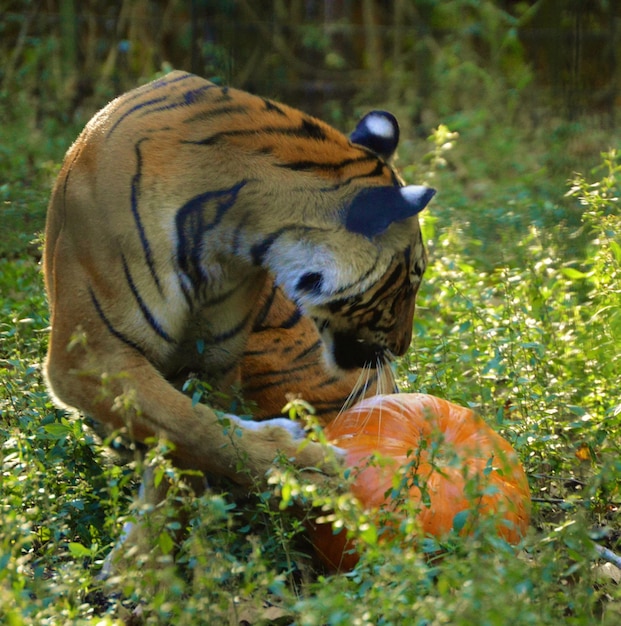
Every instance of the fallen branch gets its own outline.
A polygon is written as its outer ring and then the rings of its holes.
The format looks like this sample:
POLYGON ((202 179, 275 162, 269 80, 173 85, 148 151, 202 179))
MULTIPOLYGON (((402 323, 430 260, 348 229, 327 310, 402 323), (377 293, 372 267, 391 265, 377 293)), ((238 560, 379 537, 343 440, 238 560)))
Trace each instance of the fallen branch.
POLYGON ((595 549, 601 558, 609 562, 621 570, 621 556, 617 554, 611 550, 600 545, 594 542, 595 549))

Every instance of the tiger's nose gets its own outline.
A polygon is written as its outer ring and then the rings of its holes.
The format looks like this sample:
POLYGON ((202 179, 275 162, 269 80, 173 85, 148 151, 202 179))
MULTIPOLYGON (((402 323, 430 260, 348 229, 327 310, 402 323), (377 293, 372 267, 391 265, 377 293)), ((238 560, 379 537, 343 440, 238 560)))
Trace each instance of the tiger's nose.
POLYGON ((391 342, 390 340, 390 350, 397 356, 403 356, 408 350, 411 344, 412 336, 412 322, 410 321, 409 327, 405 330, 397 335, 391 342))

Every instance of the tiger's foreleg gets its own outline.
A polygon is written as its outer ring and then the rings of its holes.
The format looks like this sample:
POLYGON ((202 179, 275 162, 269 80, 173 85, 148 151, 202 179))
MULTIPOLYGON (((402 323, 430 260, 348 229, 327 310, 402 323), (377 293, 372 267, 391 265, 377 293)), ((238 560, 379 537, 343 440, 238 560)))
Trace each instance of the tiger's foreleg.
MULTIPOLYGON (((313 479, 328 480, 327 475, 337 472, 338 462, 329 463, 325 460, 335 456, 319 444, 304 440, 304 431, 298 424, 284 418, 259 422, 245 421, 234 415, 219 415, 208 406, 200 404, 193 405, 191 400, 173 387, 142 356, 125 352, 122 362, 117 351, 114 365, 99 358, 99 375, 93 375, 93 363, 84 348, 77 346, 59 355, 51 350, 47 367, 50 386, 62 400, 115 429, 125 430, 134 439, 142 441, 151 437, 160 437, 173 445, 173 461, 180 469, 196 469, 229 479, 246 489, 264 487, 267 473, 280 453, 292 459, 298 467, 309 470, 313 479), (81 359, 67 358, 73 351, 83 351, 81 359)), ((106 562, 102 577, 122 572, 126 562, 157 564, 160 556, 157 539, 157 530, 171 513, 165 502, 168 488, 164 481, 155 487, 152 470, 147 470, 143 479, 144 485, 138 506, 153 511, 147 515, 136 515, 134 523, 124 529, 123 538, 106 562)), ((192 488, 200 493, 200 486, 192 484, 192 488)), ((180 516, 181 527, 186 528, 180 516)))
MULTIPOLYGON (((279 454, 283 454, 301 468, 333 473, 338 469, 330 460, 325 447, 317 443, 304 441, 304 431, 298 424, 286 419, 270 420, 258 423, 245 421, 233 415, 219 415, 207 405, 193 404, 192 400, 174 388, 142 355, 117 347, 113 363, 107 363, 100 356, 97 375, 89 366, 88 359, 83 359, 83 367, 68 358, 72 351, 59 356, 52 348, 47 366, 49 384, 60 401, 79 408, 83 412, 116 429, 125 429, 131 438, 140 441, 153 437, 160 437, 172 444, 175 463, 181 467, 200 470, 230 479, 239 485, 250 486, 263 483, 267 473, 279 454)), ((84 350, 80 346, 72 350, 84 350)))

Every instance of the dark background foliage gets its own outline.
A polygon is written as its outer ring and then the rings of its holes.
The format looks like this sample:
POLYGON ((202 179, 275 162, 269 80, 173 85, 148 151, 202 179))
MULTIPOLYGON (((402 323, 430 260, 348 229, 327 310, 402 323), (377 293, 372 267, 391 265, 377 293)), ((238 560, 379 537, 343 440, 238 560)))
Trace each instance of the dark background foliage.
POLYGON ((471 0, 348 0, 252 2, 248 0, 127 0, 116 3, 68 0, 3 2, 0 40, 2 97, 10 99, 16 91, 25 92, 38 117, 50 113, 69 120, 83 107, 100 106, 101 99, 122 92, 169 65, 299 105, 304 104, 312 112, 326 117, 335 104, 350 115, 355 103, 408 97, 411 124, 420 124, 427 111, 442 116, 479 102, 481 94, 469 88, 468 80, 494 80, 493 88, 510 98, 512 90, 526 93, 536 107, 551 107, 572 121, 585 114, 600 116, 603 124, 614 126, 619 94, 620 4, 610 0, 475 1, 471 0))

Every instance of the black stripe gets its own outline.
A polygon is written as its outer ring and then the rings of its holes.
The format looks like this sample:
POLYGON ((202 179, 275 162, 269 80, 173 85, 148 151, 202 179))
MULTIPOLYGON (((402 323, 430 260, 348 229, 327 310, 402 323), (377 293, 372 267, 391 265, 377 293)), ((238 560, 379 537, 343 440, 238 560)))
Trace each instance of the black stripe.
POLYGON ((258 244, 254 244, 251 249, 251 254, 254 266, 262 266, 265 257, 270 248, 281 235, 283 231, 279 231, 271 234, 258 244))
POLYGON ((155 107, 142 113, 142 116, 164 111, 173 110, 177 108, 192 106, 201 102, 202 98, 201 96, 207 91, 218 87, 212 84, 207 84, 195 89, 189 90, 183 93, 182 99, 178 99, 170 103, 163 106, 155 107))
POLYGON ((335 402, 319 405, 312 405, 315 410, 314 414, 317 418, 327 414, 338 413, 343 407, 346 398, 344 398, 343 403, 335 402))
POLYGON ((265 321, 273 304, 275 297, 277 288, 274 284, 270 294, 270 295, 261 308, 255 319, 253 326, 253 332, 257 332, 270 331, 274 329, 283 329, 287 330, 293 328, 300 321, 302 314, 300 310, 296 307, 289 317, 281 323, 276 325, 272 324, 268 326, 265 325, 265 321))
POLYGON ((303 118, 302 123, 300 129, 301 136, 320 141, 324 141, 328 139, 327 138, 324 129, 315 121, 309 118, 303 118))
POLYGON ((192 124, 196 122, 207 121, 222 115, 228 115, 247 112, 248 107, 243 105, 224 105, 216 108, 212 107, 206 110, 198 112, 198 113, 188 118, 183 121, 184 124, 192 124))
POLYGON ((362 310, 370 309, 370 305, 382 299, 385 292, 393 288, 399 277, 402 273, 403 267, 399 264, 389 276, 381 279, 373 285, 364 293, 348 298, 333 301, 328 304, 328 308, 333 313, 342 312, 344 308, 347 315, 354 315, 362 310), (381 280, 381 285, 375 293, 369 294, 369 290, 374 288, 381 280))
POLYGON ((265 106, 265 111, 272 112, 279 114, 284 117, 288 117, 284 110, 275 102, 265 98, 261 98, 265 106))
POLYGON ((231 248, 231 251, 234 256, 239 256, 239 251, 241 243, 242 243, 241 236, 245 229, 252 215, 251 211, 247 211, 239 216, 238 223, 233 233, 231 248))
POLYGON ((404 251, 404 266, 409 269, 411 266, 411 246, 408 246, 404 251))
POLYGON ((230 90, 228 86, 221 86, 220 89, 220 95, 218 99, 215 101, 220 102, 231 101, 235 98, 230 94, 230 90))
MULTIPOLYGON (((363 282, 375 271, 379 254, 377 250, 374 250, 375 259, 370 265, 368 270, 364 274, 354 281, 332 292, 332 295, 336 295, 344 292, 351 289, 355 286, 363 282)), ((347 300, 348 298, 344 299, 347 300)))
MULTIPOLYGON (((122 105, 126 105, 139 98, 144 98, 145 94, 178 82, 190 79, 197 78, 191 74, 184 74, 175 78, 171 79, 162 78, 147 85, 133 93, 131 92, 123 98, 122 105)), ((123 120, 135 112, 153 104, 164 102, 168 99, 167 95, 141 102, 129 108, 126 112, 122 114, 108 131, 107 136, 109 137, 116 129, 121 124, 123 120)), ((154 110, 162 110, 167 107, 162 107, 154 110)), ((186 93, 191 93, 198 90, 192 90, 186 93)), ((180 106, 179 103, 170 107, 180 106)), ((212 86, 211 85, 207 85, 201 89, 212 86)))
MULTIPOLYGON (((363 178, 376 176, 382 172, 384 165, 375 157, 368 155, 364 155, 360 157, 344 159, 340 161, 333 162, 327 161, 314 161, 310 160, 300 161, 295 161, 286 163, 278 164, 279 167, 289 169, 295 171, 322 170, 333 171, 340 170, 352 165, 370 162, 375 162, 376 164, 372 172, 361 174, 351 178, 350 180, 358 178, 363 178)), ((340 182, 339 186, 345 183, 340 182)))
POLYGON ((234 286, 228 290, 212 298, 205 298, 201 300, 201 305, 206 307, 220 304, 225 301, 230 297, 237 291, 245 286, 247 281, 242 281, 234 286))
POLYGON ((274 301, 276 294, 277 288, 275 284, 273 284, 270 294, 258 313, 253 324, 253 332, 258 332, 267 328, 263 325, 270 309, 274 301))
POLYGON ((251 393, 280 386, 288 386, 293 385, 298 381, 306 381, 307 377, 303 376, 298 376, 294 379, 295 374, 302 373, 311 369, 311 365, 303 365, 296 367, 287 367, 286 371, 280 372, 269 371, 255 374, 250 377, 245 377, 243 388, 246 393, 251 393), (280 377, 270 382, 261 382, 262 380, 279 375, 284 374, 287 378, 280 377), (250 384, 250 381, 254 381, 254 384, 250 384))
POLYGON ((154 98, 137 104, 132 107, 118 118, 117 120, 108 131, 107 136, 108 137, 112 136, 111 135, 122 122, 125 118, 129 116, 135 112, 143 108, 152 104, 155 104, 166 101, 168 98, 167 96, 163 96, 158 98, 154 98))
POLYGON ((235 205, 239 191, 246 185, 247 181, 243 180, 230 188, 214 191, 209 191, 199 194, 188 201, 176 212, 175 221, 178 241, 177 246, 177 259, 178 267, 189 277, 195 291, 208 280, 202 268, 201 259, 205 233, 219 225, 227 211, 235 205), (215 213, 212 219, 208 221, 208 209, 212 209, 210 203, 216 202, 215 213))
POLYGON ((289 318, 282 322, 279 326, 279 328, 286 329, 290 329, 297 325, 303 315, 297 306, 295 310, 289 317, 289 318))
MULTIPOLYGON (((173 78, 168 75, 165 76, 160 79, 147 84, 144 86, 145 92, 153 91, 172 84, 190 79, 194 79, 198 77, 190 73, 184 73, 179 76, 173 78)), ((143 92, 137 95, 143 95, 143 92)))
MULTIPOLYGON (((244 390, 247 392, 254 392, 273 387, 284 385, 284 386, 291 385, 298 381, 306 380, 305 376, 298 376, 293 380, 292 378, 297 374, 311 370, 315 367, 316 363, 306 364, 295 366, 289 366, 281 373, 286 375, 286 379, 282 377, 269 383, 260 382, 264 379, 268 379, 271 377, 278 376, 278 372, 269 371, 260 373, 256 373, 249 377, 244 377, 244 390), (254 381, 253 385, 248 381, 254 381)), ((318 341, 309 348, 294 357, 293 362, 298 361, 314 351, 322 348, 322 342, 318 341)), ((323 382, 320 387, 333 384, 339 381, 338 377, 334 376, 323 382)), ((247 351, 244 356, 259 356, 267 352, 265 351, 247 351)), ((291 347, 289 351, 294 350, 291 347)))
POLYGON ((174 339, 164 331, 159 322, 155 318, 142 298, 134 282, 124 255, 122 255, 122 262, 127 282, 134 297, 145 319, 159 337, 170 343, 175 343, 174 339))
MULTIPOLYGON (((203 121, 224 115, 228 115, 244 113, 251 114, 252 111, 247 104, 228 104, 215 107, 213 106, 206 110, 202 111, 191 117, 184 120, 184 124, 192 123, 195 121, 203 121)), ((279 107, 274 103, 268 100, 261 99, 265 104, 264 111, 276 113, 288 119, 287 114, 279 107)), ((218 101, 223 102, 232 102, 233 98, 227 95, 226 97, 219 98, 218 101)), ((209 85, 212 87, 216 87, 216 85, 209 85)))
POLYGON ((250 136, 255 137, 262 135, 271 135, 291 137, 324 141, 326 137, 324 132, 319 125, 307 119, 303 119, 302 123, 297 127, 286 126, 282 127, 273 126, 257 127, 248 129, 224 131, 218 132, 201 140, 185 140, 184 143, 199 145, 213 145, 232 137, 246 137, 250 136))
POLYGON ((266 349, 254 350, 250 350, 246 349, 244 352, 244 357, 256 357, 265 355, 269 353, 273 353, 273 349, 270 345, 270 347, 266 349))
POLYGON ((145 258, 145 262, 149 268, 152 277, 160 294, 163 295, 161 285, 156 271, 150 244, 147 238, 140 216, 138 208, 141 192, 140 186, 142 175, 142 155, 140 149, 140 144, 148 139, 142 138, 135 144, 135 152, 137 161, 136 172, 132 178, 131 189, 131 210, 139 235, 145 258))
MULTIPOLYGON (((320 191, 325 192, 332 192, 337 191, 342 188, 349 185, 354 181, 371 179, 381 177, 383 176, 384 169, 387 169, 391 176, 391 180, 393 181, 393 185, 397 187, 403 187, 397 180, 393 171, 387 166, 380 161, 379 160, 372 171, 366 172, 351 176, 346 179, 342 180, 335 184, 321 188, 320 191)), ((317 169, 320 169, 321 164, 318 164, 317 169)), ((356 163, 353 160, 352 163, 356 163)), ((359 192, 362 189, 358 189, 359 192)))
POLYGON ((404 282, 399 280, 403 274, 408 275, 407 271, 404 272, 404 267, 400 264, 398 264, 390 275, 381 279, 381 287, 373 293, 373 300, 380 299, 382 298, 385 292, 395 287, 395 285, 401 284, 404 282))
POLYGON ((111 334, 131 348, 136 350, 142 355, 146 357, 146 354, 142 348, 136 343, 117 330, 106 316, 104 313, 102 308, 94 293, 93 289, 89 285, 89 293, 94 306, 99 316, 111 334))
POLYGON ((251 311, 247 314, 234 326, 228 330, 222 333, 212 336, 213 344, 223 343, 231 339, 237 335, 245 329, 248 324, 250 319, 254 316, 254 311, 251 311))
POLYGON ((182 272, 178 271, 177 274, 178 281, 185 300, 191 312, 194 308, 194 302, 191 294, 188 288, 184 279, 182 272))
POLYGON ((294 360, 299 360, 306 357, 314 352, 322 349, 323 345, 323 341, 319 338, 317 341, 297 355, 294 360))
MULTIPOLYGON (((325 415, 333 415, 339 412, 342 408, 347 398, 343 397, 342 399, 342 403, 335 401, 331 403, 311 403, 313 407, 315 416, 319 418, 325 415)), ((273 413, 262 417, 262 420, 272 419, 282 417, 284 413, 273 413)))

